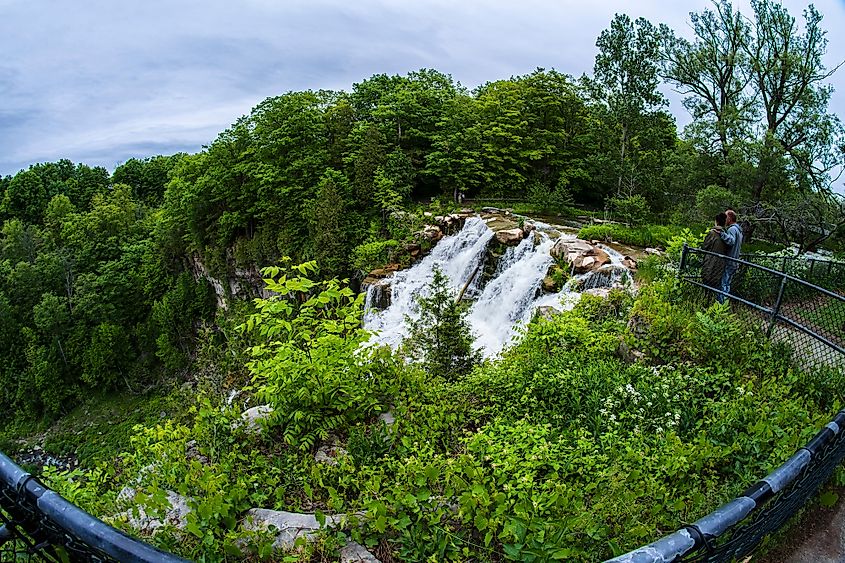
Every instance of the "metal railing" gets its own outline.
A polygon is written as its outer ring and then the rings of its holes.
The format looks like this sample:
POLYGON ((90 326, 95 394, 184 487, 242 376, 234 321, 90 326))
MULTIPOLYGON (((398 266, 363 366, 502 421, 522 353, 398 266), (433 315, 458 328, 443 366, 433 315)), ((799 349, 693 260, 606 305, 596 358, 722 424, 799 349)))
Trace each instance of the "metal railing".
POLYGON ((23 562, 27 561, 76 562, 180 563, 186 560, 164 552, 130 537, 81 510, 55 492, 50 490, 0 452, 0 561, 23 562))
MULTIPOLYGON (((619 563, 661 563, 681 561, 714 561, 723 562, 739 560, 752 552, 766 536, 777 530, 812 498, 845 458, 845 410, 842 410, 803 447, 773 472, 747 489, 741 496, 723 505, 704 517, 655 542, 610 560, 619 563)), ((772 338, 792 347, 793 358, 804 365, 804 369, 845 369, 845 296, 809 283, 787 273, 744 260, 739 260, 684 246, 678 276, 692 286, 703 289, 711 302, 718 296, 730 300, 734 311, 748 313, 747 318, 772 338), (705 282, 704 268, 709 260, 719 260, 737 267, 728 293, 705 282)))
POLYGON ((743 254, 739 257, 744 261, 786 273, 805 282, 831 290, 838 291, 845 290, 845 262, 804 256, 785 256, 761 254, 743 254))

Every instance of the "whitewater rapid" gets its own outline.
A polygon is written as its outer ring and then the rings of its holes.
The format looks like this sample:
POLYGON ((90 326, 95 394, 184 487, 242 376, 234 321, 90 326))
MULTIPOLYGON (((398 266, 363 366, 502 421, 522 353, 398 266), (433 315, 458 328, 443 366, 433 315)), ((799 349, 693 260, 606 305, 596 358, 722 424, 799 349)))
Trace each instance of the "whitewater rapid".
MULTIPOLYGON (((468 217, 460 232, 443 238, 425 258, 409 269, 396 272, 389 281, 392 293, 390 305, 382 311, 375 307, 378 292, 383 290, 380 284, 367 287, 364 323, 365 328, 375 333, 370 344, 386 344, 396 349, 408 334, 406 318, 419 319, 416 296, 426 296, 436 266, 444 273, 456 294, 467 285, 465 297, 473 299, 468 315, 476 346, 486 358, 495 356, 509 344, 521 326, 529 321, 538 306, 551 306, 559 310, 571 309, 580 297, 579 286, 590 282, 589 274, 575 277, 558 293, 546 294, 541 290, 542 282, 554 260, 549 253, 555 242, 542 229, 545 225, 520 242, 517 246, 509 247, 499 260, 494 275, 487 284, 481 287, 482 273, 487 247, 494 234, 481 217, 468 217)), ((618 265, 623 257, 611 248, 601 246, 611 256, 611 267, 625 268, 618 265)), ((575 240, 575 235, 562 233, 561 238, 575 240)), ((611 268, 600 275, 617 276, 611 268)))

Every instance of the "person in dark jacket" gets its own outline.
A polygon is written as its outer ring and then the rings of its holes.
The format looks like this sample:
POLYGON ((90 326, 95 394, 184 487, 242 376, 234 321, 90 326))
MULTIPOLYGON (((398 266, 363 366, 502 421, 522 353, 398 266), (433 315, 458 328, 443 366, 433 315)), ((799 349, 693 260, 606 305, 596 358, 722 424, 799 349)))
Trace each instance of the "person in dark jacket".
MULTIPOLYGON (((732 258, 739 258, 744 235, 742 230, 737 221, 737 217, 734 211, 729 209, 725 212, 727 217, 727 228, 721 232, 721 239, 728 245, 728 251, 726 255, 732 258)), ((729 260, 725 260, 726 263, 721 283, 721 289, 723 293, 718 296, 719 303, 723 303, 730 291, 731 281, 739 266, 736 262, 729 260)))
POLYGON ((721 257, 728 253, 728 247, 721 237, 722 233, 725 229, 727 216, 725 212, 721 212, 716 215, 714 226, 707 235, 701 247, 704 250, 720 255, 720 256, 709 255, 704 255, 702 263, 702 281, 704 284, 720 290, 725 268, 725 260, 721 257))

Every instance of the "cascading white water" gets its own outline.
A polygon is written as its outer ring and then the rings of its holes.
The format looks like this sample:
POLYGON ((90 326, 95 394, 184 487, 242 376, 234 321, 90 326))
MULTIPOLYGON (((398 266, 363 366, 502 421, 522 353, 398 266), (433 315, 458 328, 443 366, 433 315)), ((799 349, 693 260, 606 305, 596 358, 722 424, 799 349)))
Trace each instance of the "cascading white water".
MULTIPOLYGON (((596 286, 616 281, 622 274, 619 270, 622 256, 613 249, 600 245, 611 257, 611 263, 596 272, 577 276, 557 294, 543 294, 539 288, 553 261, 550 251, 554 243, 544 231, 546 225, 514 247, 509 247, 499 261, 492 279, 480 290, 481 271, 487 245, 495 235, 479 217, 470 217, 459 233, 444 238, 427 257, 409 269, 396 272, 390 280, 392 295, 390 305, 382 311, 376 307, 384 287, 367 287, 365 327, 377 333, 370 342, 376 344, 388 344, 395 349, 407 335, 406 317, 419 318, 414 296, 425 295, 436 265, 449 277, 451 288, 459 291, 473 275, 465 295, 476 297, 468 313, 468 319, 476 338, 475 344, 487 358, 499 353, 510 341, 520 325, 528 322, 538 306, 550 306, 560 310, 570 309, 576 303, 584 284, 594 277, 596 286)), ((575 239, 575 235, 561 235, 565 238, 575 239)))
POLYGON ((484 257, 487 245, 494 234, 480 217, 469 217, 462 230, 454 235, 446 237, 436 245, 430 254, 412 268, 396 272, 391 279, 391 304, 386 310, 379 310, 375 308, 376 289, 368 288, 365 306, 367 311, 364 320, 364 327, 377 333, 372 342, 389 345, 395 349, 407 335, 406 317, 419 318, 414 296, 426 294, 428 286, 432 280, 435 267, 439 267, 448 278, 452 287, 457 290, 461 289, 471 275, 476 274, 476 278, 480 277, 476 271, 484 257))
POLYGON ((553 243, 545 234, 540 233, 540 243, 534 246, 534 236, 524 239, 517 247, 510 247, 500 259, 496 277, 487 284, 478 300, 471 307, 468 319, 476 335, 476 344, 485 356, 490 356, 499 352, 512 338, 518 325, 526 320, 526 315, 530 316, 542 281, 553 261, 549 252, 553 243))

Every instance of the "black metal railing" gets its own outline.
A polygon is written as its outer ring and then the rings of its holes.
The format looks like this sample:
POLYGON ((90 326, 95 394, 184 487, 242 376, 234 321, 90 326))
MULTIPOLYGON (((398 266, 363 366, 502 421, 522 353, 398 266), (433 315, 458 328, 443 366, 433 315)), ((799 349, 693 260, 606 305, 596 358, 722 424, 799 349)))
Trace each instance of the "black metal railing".
POLYGON ((19 467, 8 457, 0 452, 0 561, 24 562, 29 561, 70 562, 74 563, 81 562, 178 563, 186 560, 164 552, 130 537, 83 511, 43 485, 34 477, 19 467))
MULTIPOLYGON (((750 487, 740 496, 693 523, 657 541, 611 560, 618 563, 660 563, 680 561, 725 562, 739 560, 752 552, 766 536, 777 530, 812 498, 845 458, 845 410, 842 410, 803 447, 773 472, 750 487)), ((744 260, 738 260, 684 246, 678 273, 681 279, 703 290, 710 302, 720 297, 731 302, 732 307, 773 338, 792 348, 794 358, 806 369, 845 370, 845 297, 833 291, 811 284, 788 273, 744 260), (710 260, 720 260, 737 268, 727 293, 702 274, 710 260)))

